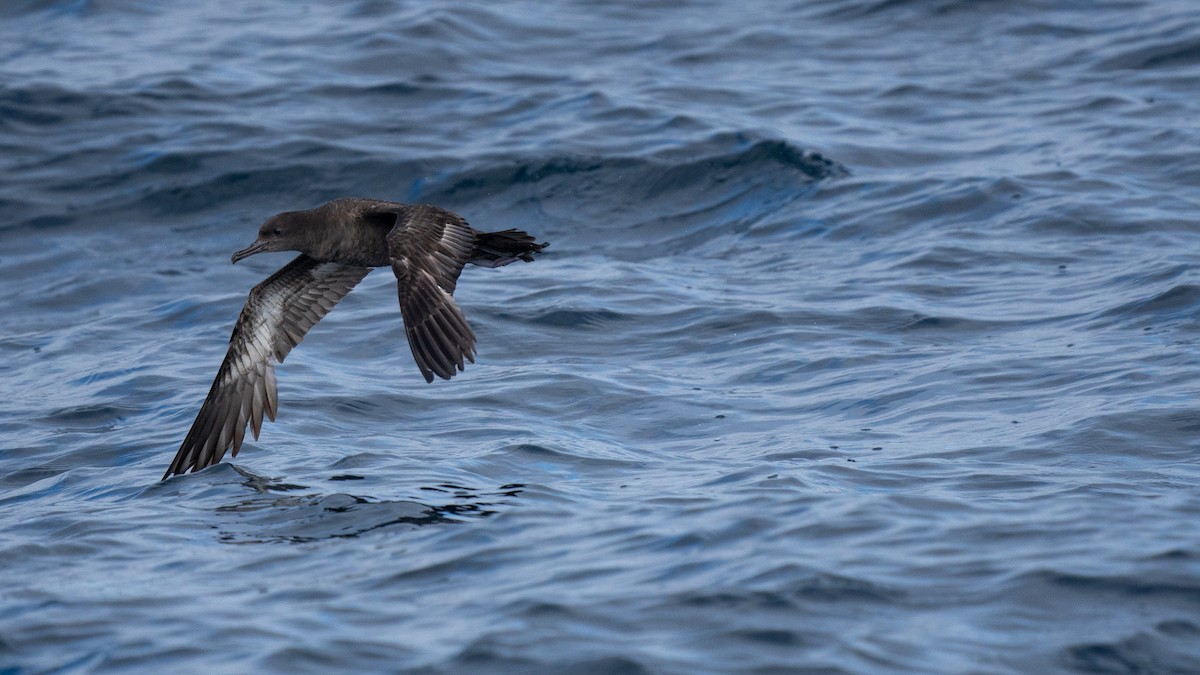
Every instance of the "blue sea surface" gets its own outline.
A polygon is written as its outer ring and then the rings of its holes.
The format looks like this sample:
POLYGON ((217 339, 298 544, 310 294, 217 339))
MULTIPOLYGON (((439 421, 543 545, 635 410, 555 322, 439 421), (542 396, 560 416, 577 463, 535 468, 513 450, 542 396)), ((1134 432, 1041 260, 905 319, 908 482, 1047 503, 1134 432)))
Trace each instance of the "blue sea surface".
POLYGON ((450 3, 380 0, 335 3, 14 0, 0 14, 0 673, 1192 673, 1200 668, 1200 15, 1190 0, 890 0, 450 3), (159 481, 202 403, 248 290, 291 258, 269 253, 229 266, 266 217, 346 195, 434 204, 457 211, 479 229, 524 228, 552 246, 533 264, 464 271, 455 295, 478 336, 478 361, 451 382, 424 383, 407 347, 390 269, 375 270, 278 368, 280 416, 235 457, 200 473, 159 481))

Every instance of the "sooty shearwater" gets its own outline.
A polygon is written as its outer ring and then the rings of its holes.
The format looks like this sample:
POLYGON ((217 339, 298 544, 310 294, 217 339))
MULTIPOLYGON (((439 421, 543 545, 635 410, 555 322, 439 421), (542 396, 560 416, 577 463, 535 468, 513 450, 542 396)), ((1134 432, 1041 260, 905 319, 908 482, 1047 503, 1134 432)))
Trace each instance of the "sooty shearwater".
POLYGON ((264 414, 274 422, 278 405, 274 364, 283 362, 289 351, 374 267, 391 266, 396 277, 402 321, 414 359, 427 383, 436 375, 446 380, 464 368, 464 359, 474 363, 476 338, 452 296, 459 276, 466 263, 495 268, 520 260, 527 262, 548 245, 517 229, 486 233, 474 229, 461 217, 440 207, 345 197, 309 210, 279 213, 263 223, 253 244, 231 255, 233 263, 256 253, 293 250, 301 254, 251 290, 233 330, 227 354, 193 424, 164 477, 199 470, 219 462, 229 448, 236 457, 248 424, 257 440, 264 414))

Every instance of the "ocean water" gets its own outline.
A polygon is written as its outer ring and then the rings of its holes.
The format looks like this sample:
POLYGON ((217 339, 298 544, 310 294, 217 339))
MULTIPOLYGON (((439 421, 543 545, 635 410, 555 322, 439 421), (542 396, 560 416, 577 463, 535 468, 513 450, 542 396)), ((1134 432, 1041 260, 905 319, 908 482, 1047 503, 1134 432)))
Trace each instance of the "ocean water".
POLYGON ((16 0, 0 13, 0 672, 332 673, 1200 673, 1200 15, 1192 2, 895 0, 609 2, 180 2, 16 0), (279 366, 280 414, 237 458, 196 474, 159 481, 204 398, 248 289, 291 258, 275 253, 228 265, 266 217, 342 195, 438 203, 483 229, 522 228, 553 244, 535 264, 465 270, 456 294, 479 338, 478 362, 452 381, 424 384, 406 346, 390 270, 376 270, 279 366))

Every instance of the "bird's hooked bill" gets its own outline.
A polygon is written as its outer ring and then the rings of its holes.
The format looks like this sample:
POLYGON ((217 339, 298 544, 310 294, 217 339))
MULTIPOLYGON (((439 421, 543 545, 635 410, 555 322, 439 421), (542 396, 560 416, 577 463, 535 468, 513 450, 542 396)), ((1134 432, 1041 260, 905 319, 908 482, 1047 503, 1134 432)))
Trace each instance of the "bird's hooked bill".
POLYGON ((260 239, 251 244, 251 245, 232 254, 231 261, 234 265, 240 260, 255 254, 267 250, 268 242, 260 239))

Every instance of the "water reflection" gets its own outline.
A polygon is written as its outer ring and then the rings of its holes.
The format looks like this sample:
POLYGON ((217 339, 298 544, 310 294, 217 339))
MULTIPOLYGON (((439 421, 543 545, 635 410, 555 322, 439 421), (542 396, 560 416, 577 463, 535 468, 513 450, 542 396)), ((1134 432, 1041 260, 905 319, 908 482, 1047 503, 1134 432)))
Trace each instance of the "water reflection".
MULTIPOLYGON (((493 490, 484 490, 448 483, 423 487, 422 491, 443 495, 444 503, 430 504, 405 500, 385 500, 345 493, 323 494, 318 493, 290 494, 311 489, 307 486, 278 481, 234 466, 234 470, 246 479, 242 484, 255 492, 254 496, 215 509, 220 519, 219 540, 224 543, 239 544, 268 543, 302 543, 339 538, 352 538, 386 528, 413 530, 425 526, 460 523, 465 518, 483 518, 494 514, 512 498, 519 496, 525 486, 510 483, 493 490)), ((362 480, 362 476, 338 475, 330 480, 362 480)))

